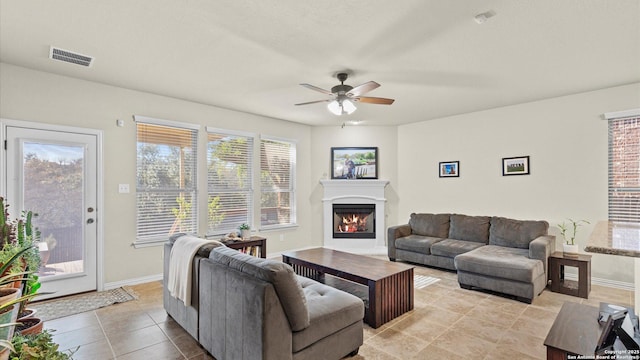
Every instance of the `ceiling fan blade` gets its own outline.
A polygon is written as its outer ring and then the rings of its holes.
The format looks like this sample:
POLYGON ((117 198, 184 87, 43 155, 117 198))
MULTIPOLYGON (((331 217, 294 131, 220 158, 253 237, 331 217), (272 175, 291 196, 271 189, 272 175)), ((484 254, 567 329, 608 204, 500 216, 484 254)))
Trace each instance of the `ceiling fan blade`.
POLYGON ((294 104, 297 106, 300 105, 306 105, 311 104, 324 102, 328 102, 332 100, 333 99, 328 99, 324 100, 320 100, 307 102, 294 104))
POLYGON ((368 82, 360 85, 350 90, 346 95, 349 96, 359 96, 366 93, 371 91, 379 87, 381 85, 374 81, 370 81, 368 82))
POLYGON ((375 104, 391 105, 396 100, 387 98, 371 97, 355 97, 352 99, 359 102, 375 104))
POLYGON ((333 95, 332 92, 306 83, 305 83, 300 84, 300 85, 309 89, 317 91, 327 95, 333 95))

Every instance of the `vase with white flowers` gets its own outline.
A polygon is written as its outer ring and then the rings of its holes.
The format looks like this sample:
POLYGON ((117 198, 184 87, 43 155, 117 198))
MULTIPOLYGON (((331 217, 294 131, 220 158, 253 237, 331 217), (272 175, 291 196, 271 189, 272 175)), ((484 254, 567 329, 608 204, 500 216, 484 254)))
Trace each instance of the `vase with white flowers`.
POLYGON ((564 240, 563 249, 563 255, 567 257, 577 257, 579 249, 577 244, 575 242, 577 231, 579 227, 585 224, 591 224, 585 220, 575 220, 568 218, 569 223, 563 222, 557 226, 560 230, 560 233, 564 240))

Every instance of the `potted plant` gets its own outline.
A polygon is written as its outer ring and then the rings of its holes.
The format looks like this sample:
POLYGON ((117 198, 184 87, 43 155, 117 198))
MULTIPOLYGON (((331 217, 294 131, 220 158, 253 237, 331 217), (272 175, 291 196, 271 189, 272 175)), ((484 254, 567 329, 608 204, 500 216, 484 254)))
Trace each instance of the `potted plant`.
POLYGON ((36 359, 59 360, 66 360, 73 359, 73 355, 77 349, 73 351, 63 352, 59 350, 59 345, 54 342, 50 330, 45 330, 40 333, 31 335, 16 335, 12 340, 11 360, 29 360, 36 359))
POLYGON ((576 235, 577 233, 577 229, 584 224, 591 224, 585 220, 575 220, 568 218, 569 224, 564 222, 558 225, 560 233, 564 240, 563 247, 563 252, 564 256, 571 257, 577 257, 579 251, 578 246, 575 242, 576 235))
POLYGON ((239 229, 241 233, 241 237, 243 240, 247 240, 250 239, 251 236, 250 227, 248 224, 244 223, 239 226, 239 229))

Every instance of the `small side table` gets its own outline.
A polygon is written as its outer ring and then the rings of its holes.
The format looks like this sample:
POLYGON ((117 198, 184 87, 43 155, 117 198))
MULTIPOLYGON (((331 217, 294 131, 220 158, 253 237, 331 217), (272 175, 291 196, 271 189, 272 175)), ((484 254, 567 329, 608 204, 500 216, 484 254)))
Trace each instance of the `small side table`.
POLYGON ((243 252, 257 257, 266 258, 266 238, 259 236, 251 236, 251 238, 246 240, 228 241, 222 241, 227 247, 238 250, 243 252))
POLYGON ((591 289, 591 255, 581 254, 571 257, 565 257, 562 252, 555 252, 550 255, 548 264, 549 268, 549 279, 551 282, 551 291, 579 297, 587 299, 591 289), (569 266, 578 268, 578 281, 565 280, 565 266, 569 266))

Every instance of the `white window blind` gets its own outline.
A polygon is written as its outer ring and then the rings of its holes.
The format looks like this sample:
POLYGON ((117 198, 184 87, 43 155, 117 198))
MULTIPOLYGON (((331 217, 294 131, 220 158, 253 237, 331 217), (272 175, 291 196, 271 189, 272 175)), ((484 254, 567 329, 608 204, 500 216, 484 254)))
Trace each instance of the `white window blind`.
POLYGON ((295 181, 294 177, 295 171, 296 149, 295 143, 286 141, 262 138, 260 146, 261 188, 261 227, 264 228, 286 226, 294 225, 296 220, 295 207, 295 181))
POLYGON ((166 121, 143 121, 136 119, 137 137, 137 184, 136 188, 137 208, 137 235, 135 245, 164 241, 173 233, 181 232, 194 234, 197 230, 197 129, 191 128, 166 125, 166 121))
POLYGON ((207 220, 208 226, 207 235, 223 234, 238 230, 238 226, 244 223, 251 224, 253 209, 252 183, 253 151, 253 137, 247 136, 228 134, 221 132, 208 132, 207 160, 208 174, 208 215, 207 220))
POLYGON ((609 165, 609 184, 608 188, 609 196, 609 220, 614 221, 640 223, 640 115, 631 117, 610 119, 608 123, 609 149, 608 153, 609 165))

